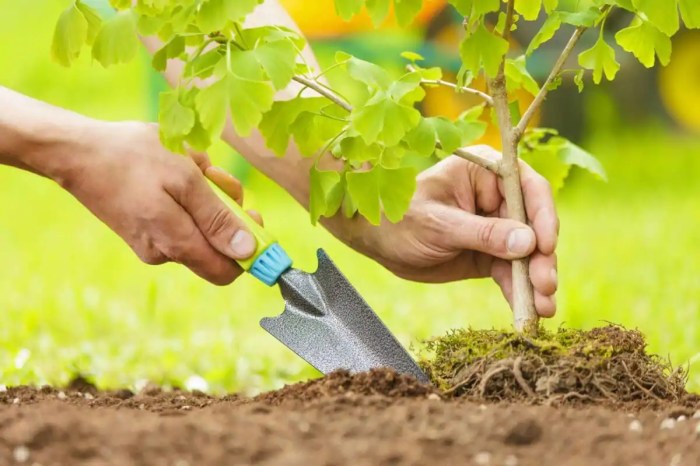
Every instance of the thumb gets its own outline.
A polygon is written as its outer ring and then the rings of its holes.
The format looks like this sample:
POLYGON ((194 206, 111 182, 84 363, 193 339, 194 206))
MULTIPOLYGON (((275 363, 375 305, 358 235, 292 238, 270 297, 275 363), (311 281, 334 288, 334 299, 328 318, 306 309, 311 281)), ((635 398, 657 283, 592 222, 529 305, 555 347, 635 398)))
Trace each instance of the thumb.
POLYGON ((460 210, 453 211, 454 217, 451 228, 447 231, 449 246, 462 249, 479 251, 497 257, 510 260, 522 258, 531 254, 536 246, 536 238, 533 230, 528 226, 515 220, 481 216, 472 214, 460 210))
POLYGON ((176 200, 190 215, 199 229, 210 244, 217 250, 231 259, 238 260, 247 259, 253 255, 257 246, 256 240, 252 233, 247 229, 243 220, 238 218, 208 184, 205 177, 200 175, 188 183, 186 192, 171 193, 176 200))

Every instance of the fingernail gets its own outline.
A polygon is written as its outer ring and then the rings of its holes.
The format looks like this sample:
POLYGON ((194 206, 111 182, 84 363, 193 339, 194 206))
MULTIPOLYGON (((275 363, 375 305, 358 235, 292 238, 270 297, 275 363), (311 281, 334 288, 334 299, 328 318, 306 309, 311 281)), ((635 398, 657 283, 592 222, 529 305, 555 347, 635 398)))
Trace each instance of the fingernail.
POLYGON ((240 229, 234 235, 230 243, 231 249, 235 259, 244 259, 250 257, 255 251, 256 245, 256 241, 252 234, 246 230, 240 229))
POLYGON ((558 274, 557 270, 553 268, 551 271, 551 277, 553 281, 556 290, 558 287, 558 274))
POLYGON ((509 252, 519 256, 523 256, 527 254, 531 251, 534 240, 534 235, 530 230, 523 228, 519 228, 512 231, 509 235, 507 241, 507 248, 509 252))

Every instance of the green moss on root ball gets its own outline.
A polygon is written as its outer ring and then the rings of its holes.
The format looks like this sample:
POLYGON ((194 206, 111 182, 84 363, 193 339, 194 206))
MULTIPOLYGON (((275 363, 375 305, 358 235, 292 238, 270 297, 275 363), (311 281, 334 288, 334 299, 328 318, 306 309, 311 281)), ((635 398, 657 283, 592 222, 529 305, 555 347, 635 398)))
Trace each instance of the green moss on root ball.
POLYGON ((424 342, 421 366, 438 387, 450 396, 499 401, 504 400, 553 403, 606 401, 614 403, 650 400, 678 402, 687 395, 685 390, 686 374, 679 368, 674 370, 669 361, 646 353, 644 336, 638 331, 611 325, 586 331, 562 328, 554 332, 542 330, 536 338, 526 338, 517 334, 495 330, 454 330, 445 335, 424 342))

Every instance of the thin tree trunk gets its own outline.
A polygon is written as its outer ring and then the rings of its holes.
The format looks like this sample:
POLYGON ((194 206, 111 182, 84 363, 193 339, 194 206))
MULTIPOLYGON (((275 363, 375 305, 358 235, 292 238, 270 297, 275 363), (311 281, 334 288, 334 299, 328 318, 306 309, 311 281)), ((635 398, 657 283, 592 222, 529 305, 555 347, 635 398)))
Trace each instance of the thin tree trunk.
MULTIPOLYGON (((510 112, 504 76, 502 70, 497 77, 490 82, 490 91, 494 101, 494 107, 497 114, 502 143, 502 152, 503 156, 499 172, 503 182, 508 217, 527 224, 528 220, 525 208, 520 177, 517 147, 518 142, 510 112)), ((528 335, 535 335, 538 330, 538 317, 534 302, 534 292, 529 273, 529 258, 512 261, 512 304, 514 316, 514 326, 516 331, 528 335)))

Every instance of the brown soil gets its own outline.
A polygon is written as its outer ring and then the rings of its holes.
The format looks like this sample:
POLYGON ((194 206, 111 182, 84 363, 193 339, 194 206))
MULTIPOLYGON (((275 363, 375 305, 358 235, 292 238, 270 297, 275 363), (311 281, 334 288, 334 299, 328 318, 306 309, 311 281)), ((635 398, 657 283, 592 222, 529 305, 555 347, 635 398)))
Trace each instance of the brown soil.
POLYGON ((151 386, 136 395, 128 391, 98 392, 88 383, 72 385, 77 390, 19 387, 0 393, 0 465, 19 464, 49 466, 72 465, 276 465, 397 465, 401 464, 550 465, 700 465, 700 418, 693 418, 700 404, 687 396, 684 404, 657 402, 652 409, 633 404, 611 406, 560 407, 502 403, 483 404, 461 399, 444 399, 431 388, 383 369, 353 376, 341 371, 325 378, 291 386, 250 399, 236 396, 212 397, 204 394, 177 391, 165 392, 151 386))

